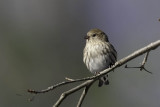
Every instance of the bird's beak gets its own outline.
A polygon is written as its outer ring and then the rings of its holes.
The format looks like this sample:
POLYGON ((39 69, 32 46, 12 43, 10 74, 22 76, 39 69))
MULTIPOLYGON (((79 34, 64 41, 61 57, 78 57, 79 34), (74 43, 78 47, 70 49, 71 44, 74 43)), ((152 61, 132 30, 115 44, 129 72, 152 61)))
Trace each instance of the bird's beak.
POLYGON ((84 39, 89 39, 89 36, 85 36, 84 39))

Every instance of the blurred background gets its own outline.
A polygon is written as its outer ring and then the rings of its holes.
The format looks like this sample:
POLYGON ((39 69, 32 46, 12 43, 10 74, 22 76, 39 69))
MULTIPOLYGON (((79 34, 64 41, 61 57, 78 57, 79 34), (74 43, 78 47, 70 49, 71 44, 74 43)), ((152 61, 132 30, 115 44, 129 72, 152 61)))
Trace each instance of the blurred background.
MULTIPOLYGON (((83 1, 77 0, 1 0, 0 3, 0 107, 51 107, 57 100, 62 92, 63 92, 78 84, 79 83, 72 84, 56 89, 53 91, 48 93, 35 96, 33 101, 27 101, 34 96, 26 92, 27 89, 31 89, 40 90, 57 83, 63 81, 65 77, 76 78, 81 78, 93 75, 87 70, 87 69, 82 60, 83 54, 83 49, 85 45, 85 41, 83 38, 90 29, 94 28, 98 28, 104 31, 109 37, 110 42, 114 45, 118 53, 118 60, 128 55, 138 49, 141 48, 150 43, 160 39, 160 23, 158 20, 160 17, 160 0, 87 0, 83 1)), ((160 107, 160 68, 159 64, 160 56, 160 48, 150 52, 146 68, 153 73, 152 75, 143 71, 139 71, 139 69, 125 69, 123 66, 115 70, 116 71, 109 74, 110 85, 99 88, 97 86, 97 82, 91 87, 83 103, 82 107, 160 107)), ((80 96, 82 90, 71 95, 62 103, 60 107, 75 107, 80 96)), ((139 66, 143 59, 144 55, 128 62, 128 66, 139 66)))

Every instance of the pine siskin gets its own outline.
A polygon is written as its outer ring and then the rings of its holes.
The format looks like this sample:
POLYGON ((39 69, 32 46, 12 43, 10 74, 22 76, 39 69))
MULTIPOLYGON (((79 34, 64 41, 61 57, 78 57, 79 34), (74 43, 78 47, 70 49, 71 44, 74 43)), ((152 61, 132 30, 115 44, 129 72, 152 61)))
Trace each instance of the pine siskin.
MULTIPOLYGON (((110 68, 108 67, 113 66, 117 59, 117 53, 113 46, 110 43, 106 34, 102 31, 98 29, 91 29, 87 34, 87 36, 85 36, 86 41, 86 45, 83 52, 83 61, 86 65, 90 72, 95 74, 95 75, 100 72, 104 70, 105 69, 110 68)), ((107 80, 108 75, 102 77, 99 79, 99 83, 98 85, 100 88, 103 84, 108 85, 109 83, 108 78, 107 80)))

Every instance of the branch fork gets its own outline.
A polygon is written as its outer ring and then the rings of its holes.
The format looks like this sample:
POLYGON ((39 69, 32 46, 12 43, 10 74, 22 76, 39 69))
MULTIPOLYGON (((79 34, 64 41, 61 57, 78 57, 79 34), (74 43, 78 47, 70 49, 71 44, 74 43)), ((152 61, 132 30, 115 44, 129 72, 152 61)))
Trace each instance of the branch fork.
POLYGON ((146 52, 146 54, 140 66, 138 67, 128 67, 126 63, 125 68, 139 68, 141 72, 142 70, 143 72, 143 70, 151 74, 153 73, 151 72, 145 68, 145 65, 147 61, 149 53, 149 52, 150 51, 146 52))

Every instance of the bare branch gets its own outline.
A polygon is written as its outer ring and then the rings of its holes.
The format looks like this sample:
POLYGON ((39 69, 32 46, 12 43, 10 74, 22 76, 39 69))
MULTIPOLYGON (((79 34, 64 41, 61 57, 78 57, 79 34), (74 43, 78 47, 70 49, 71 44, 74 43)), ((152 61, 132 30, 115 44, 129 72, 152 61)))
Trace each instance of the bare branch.
POLYGON ((88 77, 80 79, 71 79, 66 77, 65 79, 69 81, 64 81, 60 83, 56 84, 45 89, 39 91, 31 89, 26 90, 30 93, 35 94, 39 94, 48 92, 54 90, 54 89, 64 85, 76 82, 84 81, 94 79, 99 77, 96 76, 91 76, 93 77, 88 77))
MULTIPOLYGON (((117 68, 123 65, 129 61, 145 53, 147 53, 142 63, 142 66, 144 66, 147 60, 149 52, 150 51, 156 49, 159 45, 160 47, 160 40, 158 40, 154 42, 134 52, 126 57, 125 57, 118 61, 111 67, 102 71, 95 76, 83 78, 81 79, 75 79, 65 78, 69 81, 64 81, 62 82, 47 88, 48 89, 46 89, 39 91, 32 90, 28 90, 28 92, 33 93, 35 94, 48 92, 54 89, 63 85, 64 85, 76 82, 84 81, 84 82, 77 86, 63 93, 62 94, 58 100, 54 105, 53 107, 58 107, 67 96, 70 95, 75 92, 85 87, 85 88, 80 98, 79 102, 77 106, 80 106, 82 103, 90 86, 99 78, 103 76, 117 68)), ((147 71, 144 67, 143 69, 147 71)), ((136 67, 134 68, 138 68, 140 67, 136 67)))
POLYGON ((77 107, 81 107, 82 104, 86 95, 87 95, 87 93, 91 85, 90 83, 89 85, 85 87, 78 102, 77 107))
POLYGON ((143 65, 144 66, 147 61, 149 53, 149 51, 148 51, 145 56, 143 61, 141 65, 143 65))
POLYGON ((125 64, 125 68, 140 68, 140 71, 144 70, 145 71, 151 74, 153 73, 149 71, 145 68, 145 65, 147 61, 149 53, 149 51, 148 51, 145 56, 140 66, 138 67, 129 67, 126 65, 125 64))
POLYGON ((141 67, 140 70, 141 72, 143 70, 147 72, 152 74, 152 72, 148 71, 145 67, 145 65, 147 61, 149 53, 149 51, 148 51, 145 56, 143 61, 140 67, 141 67))
POLYGON ((64 78, 69 81, 73 81, 75 80, 67 77, 64 78))
POLYGON ((116 68, 121 66, 131 60, 147 52, 155 49, 159 46, 160 46, 160 40, 158 40, 154 42, 136 51, 126 57, 123 58, 115 63, 116 64, 112 66, 112 67, 100 72, 98 76, 97 74, 97 77, 100 77, 105 75, 110 72, 116 68))
POLYGON ((58 100, 53 106, 54 107, 58 107, 67 96, 81 89, 82 89, 82 88, 94 83, 96 80, 92 79, 93 80, 89 80, 71 89, 61 94, 60 98, 58 100))

